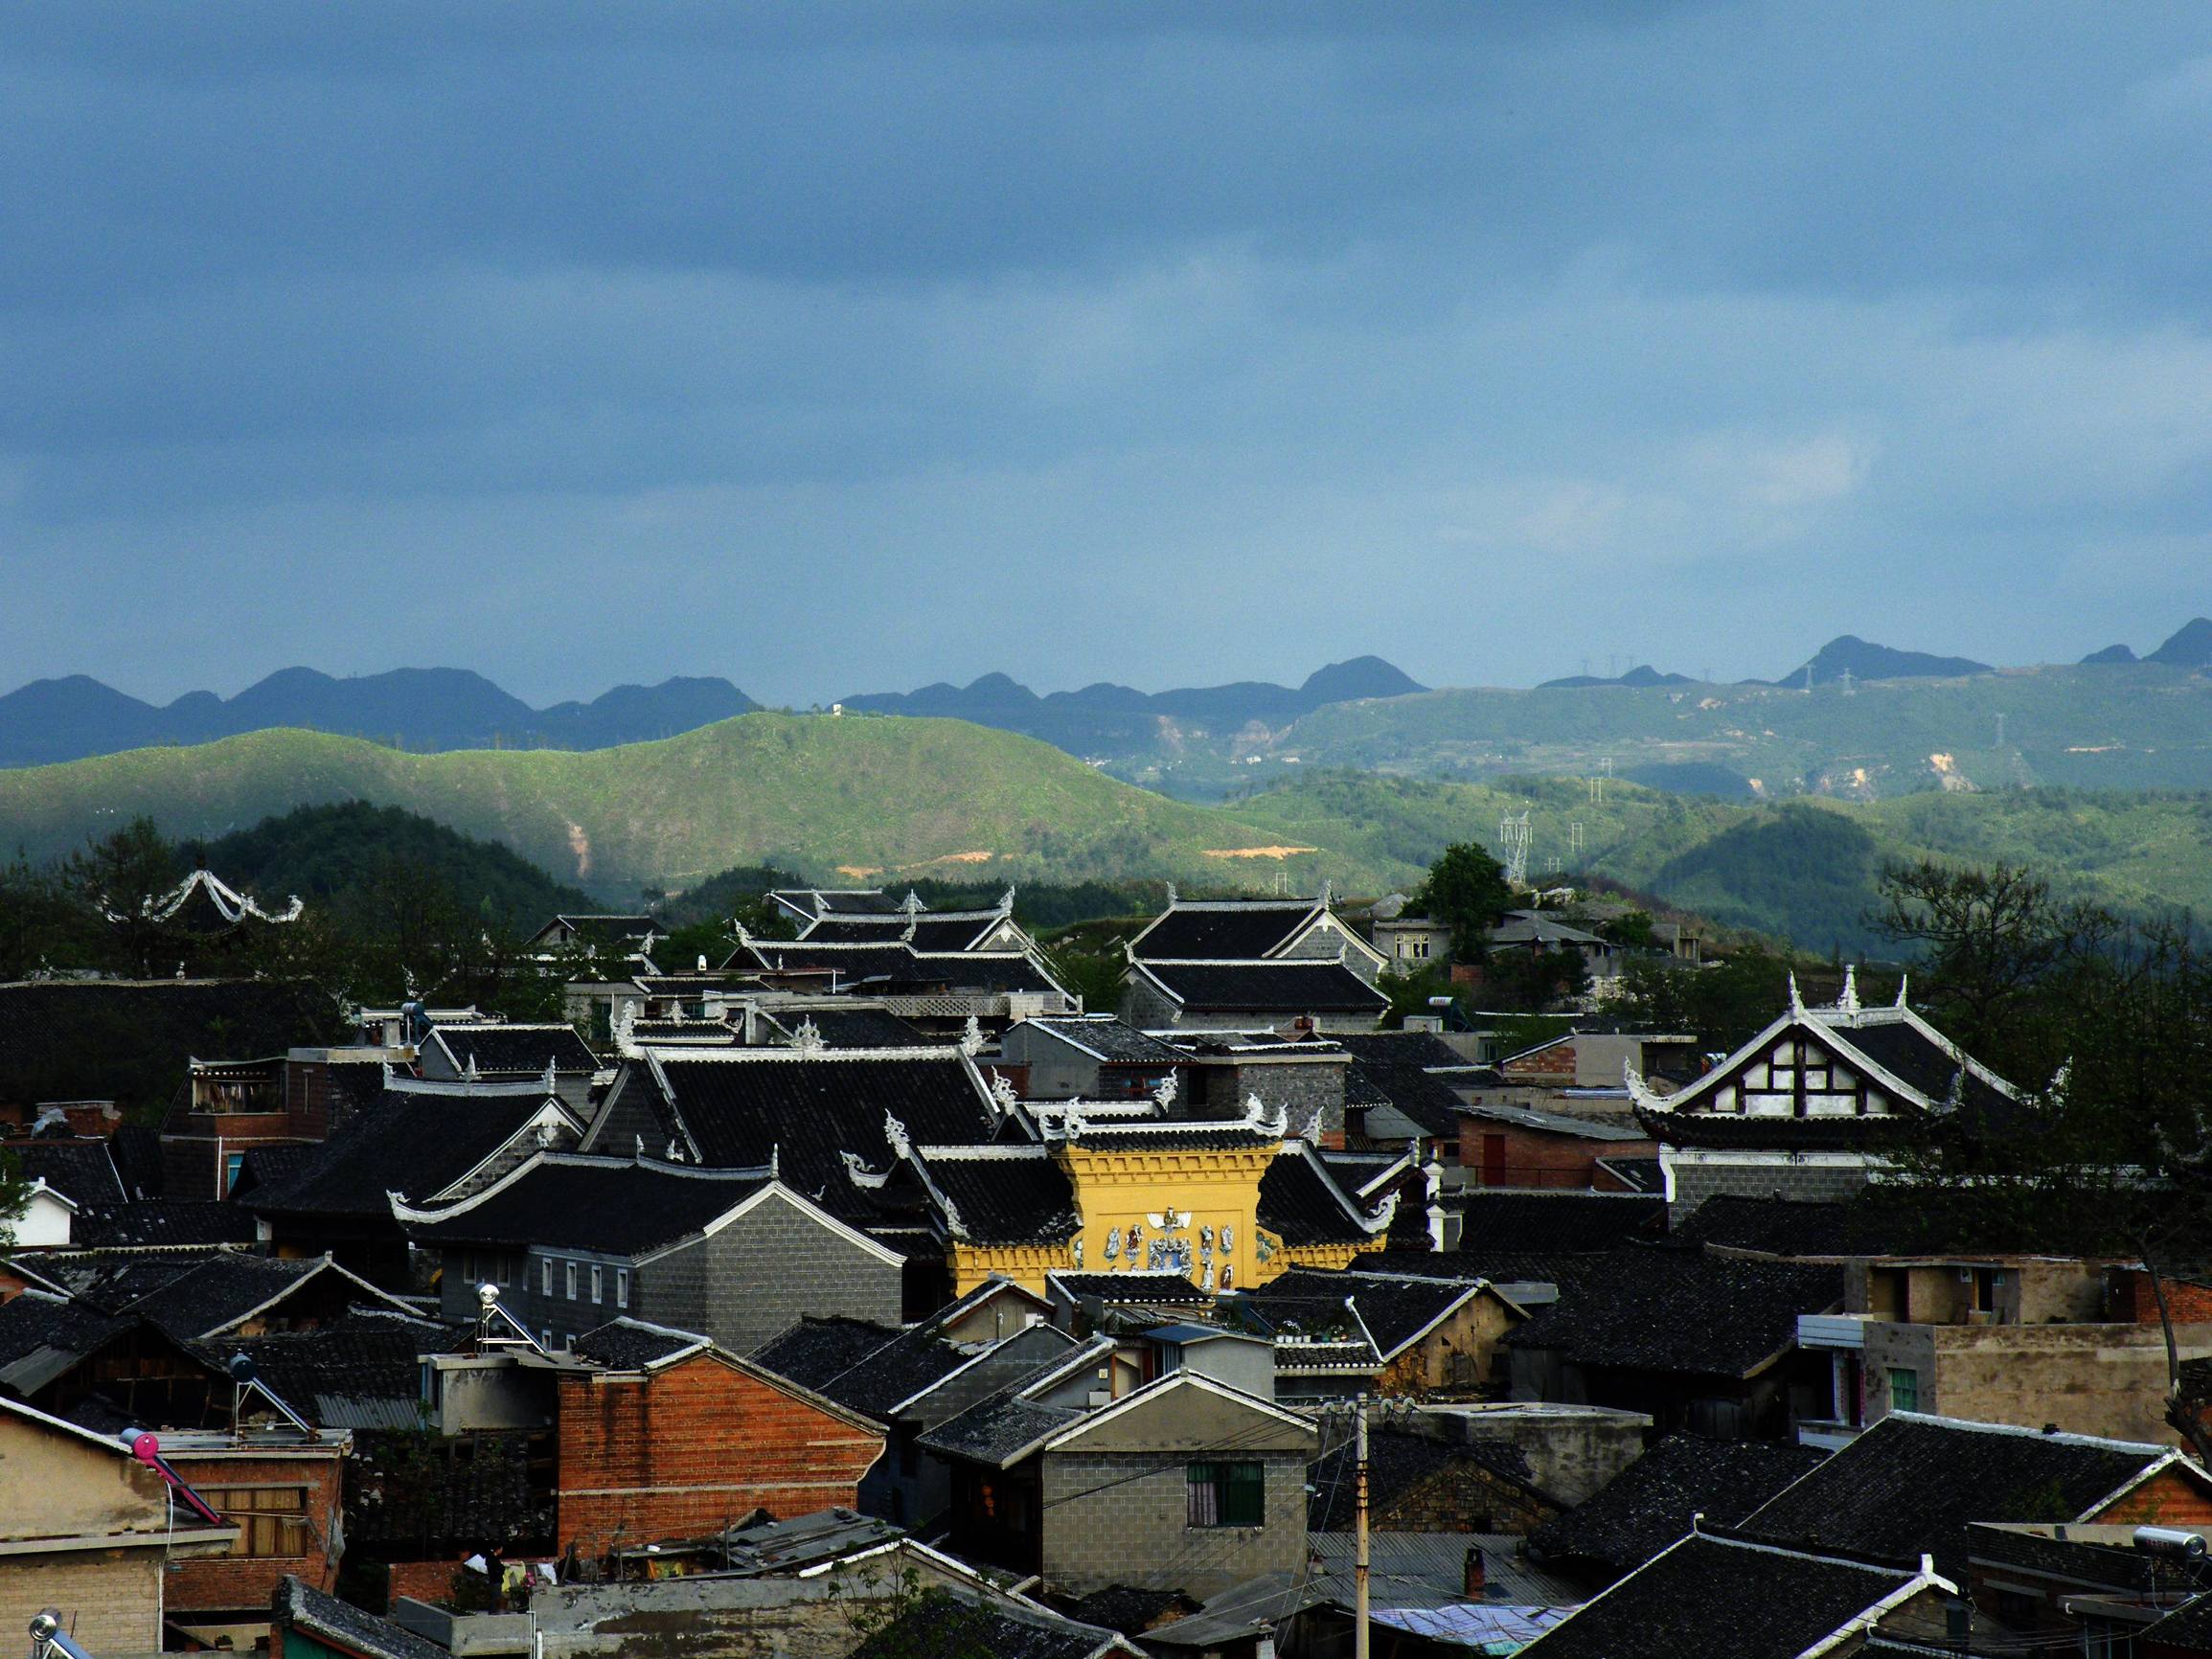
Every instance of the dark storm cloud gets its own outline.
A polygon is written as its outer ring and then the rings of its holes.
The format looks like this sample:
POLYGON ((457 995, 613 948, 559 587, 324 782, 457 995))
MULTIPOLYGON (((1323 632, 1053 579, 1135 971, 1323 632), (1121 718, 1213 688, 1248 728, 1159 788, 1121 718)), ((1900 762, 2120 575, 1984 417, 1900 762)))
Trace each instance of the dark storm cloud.
POLYGON ((2212 26, 2196 9, 1949 8, 1657 7, 24 7, 0 32, 0 566, 16 600, 0 618, 1 678, 84 669, 146 693, 238 684, 282 663, 464 662, 540 697, 693 670, 799 700, 1002 667, 1049 684, 1300 674, 1325 658, 1377 648, 1431 680, 1530 679, 1615 648, 1679 667, 1770 672, 1836 630, 2013 661, 2151 636, 2206 603, 2212 26), (365 627, 336 593, 438 597, 365 627), (228 632, 214 663, 182 622, 228 632), (1503 622, 1539 607, 1562 616, 1539 633, 1503 622))

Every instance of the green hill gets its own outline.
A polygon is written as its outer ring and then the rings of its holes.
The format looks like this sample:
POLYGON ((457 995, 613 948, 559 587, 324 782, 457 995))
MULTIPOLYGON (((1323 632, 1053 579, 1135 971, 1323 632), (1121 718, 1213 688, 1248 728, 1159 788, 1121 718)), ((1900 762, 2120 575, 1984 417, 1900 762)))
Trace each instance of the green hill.
POLYGON ((289 894, 317 901, 354 895, 374 880, 379 865, 392 859, 437 879, 472 912, 484 904, 510 925, 533 930, 555 913, 592 910, 596 901, 574 886, 557 881, 506 847, 467 836, 420 814, 360 802, 303 807, 188 850, 192 863, 203 864, 233 884, 278 904, 289 894))
POLYGON ((1326 706, 1280 729, 1214 733, 1179 728, 1174 748, 1113 759, 1116 773, 1188 798, 1217 799, 1244 781, 1275 779, 1315 766, 1475 779, 1507 775, 1593 775, 1605 769, 1697 792, 1773 799, 1805 793, 1875 801, 1908 793, 2044 785, 2122 789, 2212 788, 2212 677, 2180 668, 2139 664, 2019 669, 1950 680, 1901 680, 1822 685, 1814 691, 1752 685, 1450 690, 1326 706))
POLYGON ((1865 953, 1881 946, 1862 922, 1883 860, 1930 856, 1975 864, 2003 860, 2033 867, 2062 891, 2138 913, 2179 906, 2212 914, 2212 795, 2034 789, 1978 793, 1924 793, 1864 804, 1813 799, 1767 804, 1732 804, 1611 783, 1598 800, 1585 780, 1542 779, 1459 784, 1346 773, 1313 774, 1234 803, 1235 813, 1282 836, 1334 848, 1350 862, 1398 869, 1404 879, 1455 839, 1497 847, 1502 817, 1528 810, 1532 832, 1531 870, 1602 873, 1723 924, 1785 936, 1806 948, 1865 953))
POLYGON ((811 716, 753 713, 661 741, 593 751, 467 751, 415 755, 331 734, 272 730, 194 747, 155 748, 0 774, 0 842, 44 859, 143 812, 173 838, 211 840, 303 806, 359 800, 419 812, 467 835, 501 843, 556 877, 628 902, 646 883, 677 891, 736 864, 772 864, 826 877, 896 879, 930 875, 986 879, 1167 877, 1212 885, 1264 885, 1286 866, 1294 885, 1376 883, 1398 874, 1360 859, 1319 858, 1316 844, 1288 844, 1227 812, 1183 804, 1122 784, 1038 740, 950 720, 811 716))

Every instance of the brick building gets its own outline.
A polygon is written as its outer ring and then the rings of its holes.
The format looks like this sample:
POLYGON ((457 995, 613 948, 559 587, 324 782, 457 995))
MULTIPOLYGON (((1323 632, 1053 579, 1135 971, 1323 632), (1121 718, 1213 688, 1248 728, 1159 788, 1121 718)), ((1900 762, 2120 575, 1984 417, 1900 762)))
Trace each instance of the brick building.
POLYGON ((714 1534, 760 1509, 786 1517, 833 1507, 857 1508, 860 1481, 884 1452, 884 1426, 692 1334, 623 1318, 580 1338, 577 1354, 585 1364, 557 1370, 557 1530, 562 1546, 594 1557, 623 1540, 632 1544, 714 1534))
POLYGON ((1582 1117, 1506 1104, 1459 1105, 1458 1156, 1468 1186, 1591 1191, 1606 1184, 1600 1161, 1618 1158, 1648 1158, 1655 1154, 1656 1145, 1649 1133, 1631 1122, 1582 1117))

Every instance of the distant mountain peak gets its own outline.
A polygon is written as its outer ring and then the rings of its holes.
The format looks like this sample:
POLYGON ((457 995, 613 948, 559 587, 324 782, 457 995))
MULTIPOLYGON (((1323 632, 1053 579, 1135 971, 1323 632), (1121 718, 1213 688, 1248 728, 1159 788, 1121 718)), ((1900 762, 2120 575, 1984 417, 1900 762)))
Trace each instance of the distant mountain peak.
POLYGON ((2157 648, 2144 656, 2143 661, 2176 667, 2198 668, 2212 666, 2212 620, 2199 615, 2183 625, 2157 648))
POLYGON ((1699 683, 1687 676, 1676 672, 1661 672, 1650 664, 1636 666, 1619 676, 1572 675, 1540 682, 1536 690, 1560 689, 1618 688, 1638 689, 1699 683))
POLYGON ((1955 678, 1994 671, 1990 665, 1972 659, 1896 649, 1847 633, 1829 642, 1809 661, 1772 684, 1788 687, 1826 684, 1840 680, 1847 671, 1856 681, 1907 678, 1955 678))
POLYGON ((2081 659, 2081 666, 2132 665, 2139 660, 2132 648, 2122 642, 2092 652, 2081 659))
POLYGON ((1316 706, 1327 703, 1416 694, 1429 690, 1385 660, 1370 653, 1325 666, 1309 676, 1299 689, 1316 706))

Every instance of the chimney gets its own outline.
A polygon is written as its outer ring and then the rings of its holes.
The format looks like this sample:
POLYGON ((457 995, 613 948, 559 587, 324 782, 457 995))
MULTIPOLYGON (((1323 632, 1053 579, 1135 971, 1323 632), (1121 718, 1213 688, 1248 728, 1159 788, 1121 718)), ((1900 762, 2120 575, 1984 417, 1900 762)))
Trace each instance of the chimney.
POLYGON ((1486 1593, 1486 1567, 1484 1555, 1480 1546, 1470 1546, 1466 1553, 1464 1566, 1464 1592, 1470 1602, 1481 1601, 1486 1593))

